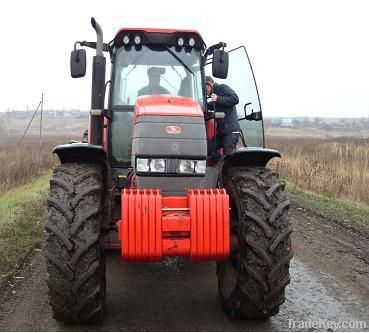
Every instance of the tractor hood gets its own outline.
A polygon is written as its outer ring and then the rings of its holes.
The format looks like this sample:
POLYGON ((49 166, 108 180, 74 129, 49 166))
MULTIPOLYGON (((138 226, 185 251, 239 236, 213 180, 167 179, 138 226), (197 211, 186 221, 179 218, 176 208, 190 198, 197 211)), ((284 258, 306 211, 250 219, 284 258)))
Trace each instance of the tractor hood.
POLYGON ((135 108, 135 117, 144 116, 173 116, 196 117, 203 117, 203 113, 201 108, 199 104, 190 98, 177 96, 167 95, 151 95, 149 96, 141 96, 137 98, 135 108))
POLYGON ((132 137, 132 164, 135 168, 137 187, 141 189, 160 189, 164 195, 184 195, 188 189, 204 187, 205 172, 196 172, 195 165, 205 162, 207 157, 207 147, 206 134, 203 113, 198 103, 189 98, 166 95, 157 95, 153 96, 144 96, 137 98, 135 109, 135 124, 132 137), (147 170, 137 170, 137 159, 145 160, 151 166, 147 170), (161 171, 155 171, 151 165, 154 160, 159 160, 166 165, 161 171), (180 163, 191 163, 192 171, 187 172, 181 171, 180 163))

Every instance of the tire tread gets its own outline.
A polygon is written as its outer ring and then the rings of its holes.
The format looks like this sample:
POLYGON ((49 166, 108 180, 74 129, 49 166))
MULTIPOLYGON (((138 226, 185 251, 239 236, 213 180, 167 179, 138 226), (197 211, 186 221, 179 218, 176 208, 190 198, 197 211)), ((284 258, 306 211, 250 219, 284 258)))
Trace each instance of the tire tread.
POLYGON ((104 198, 102 168, 98 165, 79 163, 67 163, 55 168, 53 176, 50 182, 50 193, 48 199, 48 210, 45 224, 46 234, 45 254, 47 263, 47 281, 50 304, 52 308, 54 318, 59 321, 70 323, 83 323, 89 321, 97 321, 102 319, 105 311, 105 280, 105 255, 99 241, 102 219, 102 209, 104 198))
POLYGON ((288 217, 289 201, 284 193, 284 183, 278 180, 278 173, 263 167, 239 167, 229 170, 224 182, 226 190, 229 194, 233 209, 238 211, 238 222, 235 229, 239 239, 240 248, 237 254, 233 253, 226 264, 222 262, 217 262, 217 269, 219 293, 224 310, 233 318, 240 319, 265 319, 278 313, 279 307, 285 300, 285 288, 290 281, 289 268, 289 263, 293 256, 290 237, 292 230, 288 217), (229 275, 230 263, 231 263, 236 281, 230 281, 225 277, 229 275))

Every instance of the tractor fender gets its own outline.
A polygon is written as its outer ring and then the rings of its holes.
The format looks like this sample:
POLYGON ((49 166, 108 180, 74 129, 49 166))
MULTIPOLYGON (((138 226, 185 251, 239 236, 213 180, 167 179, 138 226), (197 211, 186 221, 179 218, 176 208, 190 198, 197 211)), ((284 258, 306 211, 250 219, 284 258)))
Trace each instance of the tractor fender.
POLYGON ((85 163, 102 164, 105 168, 106 162, 106 153, 102 146, 93 145, 85 143, 73 143, 71 144, 67 144, 59 145, 54 148, 53 153, 58 155, 61 163, 85 163))
POLYGON ((65 144, 56 146, 53 150, 53 153, 58 155, 60 160, 61 164, 70 163, 74 163, 84 165, 88 164, 92 164, 97 165, 102 167, 102 178, 104 190, 104 211, 103 216, 108 217, 103 219, 105 220, 104 227, 108 228, 110 221, 110 211, 111 197, 112 193, 111 191, 112 187, 111 178, 111 170, 108 162, 106 153, 103 147, 97 145, 93 145, 86 143, 72 143, 70 144, 65 144))
POLYGON ((228 170, 233 167, 256 166, 260 166, 265 167, 269 160, 275 157, 282 157, 279 151, 272 149, 268 149, 260 147, 244 147, 236 149, 236 151, 231 154, 225 156, 220 165, 219 181, 222 185, 222 178, 226 175, 228 170))

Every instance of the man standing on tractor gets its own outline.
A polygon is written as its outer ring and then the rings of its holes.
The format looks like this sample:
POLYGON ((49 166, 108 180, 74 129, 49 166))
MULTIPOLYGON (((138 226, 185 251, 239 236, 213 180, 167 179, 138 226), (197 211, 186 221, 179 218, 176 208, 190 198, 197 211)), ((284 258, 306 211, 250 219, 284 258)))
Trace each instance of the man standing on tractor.
POLYGON ((160 81, 161 75, 165 73, 165 68, 155 67, 150 67, 147 72, 149 80, 149 84, 138 91, 138 96, 147 95, 166 94, 170 94, 170 92, 165 88, 160 85, 160 81))
MULTIPOLYGON (((217 128, 215 140, 215 151, 223 147, 223 155, 231 154, 235 150, 240 134, 240 126, 238 120, 237 111, 235 106, 240 102, 238 96, 227 84, 219 84, 215 82, 212 77, 206 75, 206 91, 208 98, 207 108, 216 112, 224 112, 224 118, 216 118, 217 128)), ((214 143, 210 143, 208 149, 211 153, 211 147, 214 147, 214 143)))

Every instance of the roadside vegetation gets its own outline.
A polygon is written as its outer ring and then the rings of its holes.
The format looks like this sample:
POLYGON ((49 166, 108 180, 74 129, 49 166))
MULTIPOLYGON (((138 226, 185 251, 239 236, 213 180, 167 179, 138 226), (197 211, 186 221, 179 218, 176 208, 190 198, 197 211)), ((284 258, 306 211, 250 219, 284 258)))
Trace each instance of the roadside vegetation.
POLYGON ((28 254, 40 244, 44 236, 44 216, 46 208, 46 200, 51 172, 49 171, 35 178, 28 185, 23 185, 0 194, 0 281, 10 273, 16 269, 18 264, 20 264, 28 254))
POLYGON ((280 151, 282 155, 282 159, 274 159, 270 164, 281 176, 302 190, 308 190, 325 196, 329 198, 335 198, 357 202, 369 205, 369 138, 346 138, 348 137, 322 139, 314 138, 283 138, 271 137, 268 141, 268 147, 274 148, 280 151))
POLYGON ((12 138, 11 142, 4 137, 0 137, 0 193, 20 185, 28 183, 33 177, 39 175, 43 172, 52 168, 58 162, 58 158, 52 154, 52 149, 58 144, 68 142, 67 137, 43 137, 42 144, 40 148, 38 137, 25 137, 21 143, 20 141, 20 137, 12 138))
POLYGON ((44 137, 40 148, 38 137, 25 137, 21 143, 19 137, 9 139, 3 136, 0 139, 0 281, 6 276, 17 268, 27 255, 41 243, 44 237, 44 216, 46 208, 46 201, 51 173, 53 166, 58 163, 58 158, 52 154, 52 150, 55 145, 69 141, 64 137, 44 137))
POLYGON ((314 213, 327 219, 327 221, 336 221, 343 225, 349 229, 354 229, 362 234, 366 234, 369 238, 369 205, 358 202, 333 198, 322 195, 306 190, 304 190, 287 181, 286 191, 288 192, 288 196, 297 207, 309 210, 314 213))

